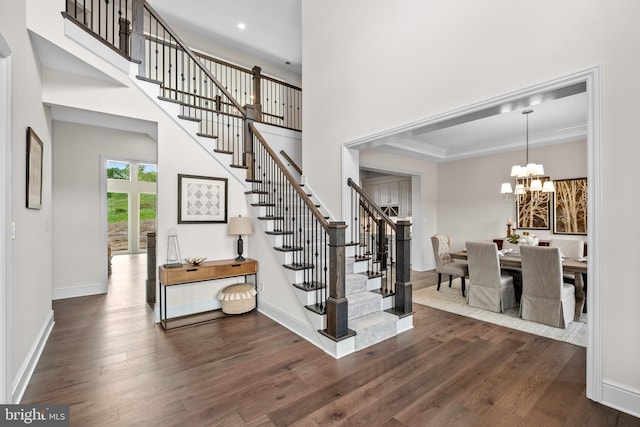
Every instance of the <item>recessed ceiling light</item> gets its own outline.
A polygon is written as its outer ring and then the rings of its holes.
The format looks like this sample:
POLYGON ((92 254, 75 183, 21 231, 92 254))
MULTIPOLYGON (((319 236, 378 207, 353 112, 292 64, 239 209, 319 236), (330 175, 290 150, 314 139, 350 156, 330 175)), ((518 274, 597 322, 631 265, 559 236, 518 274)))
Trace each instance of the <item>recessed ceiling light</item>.
POLYGON ((244 23, 240 22, 241 23, 238 23, 237 27, 241 30, 242 30, 246 29, 246 25, 244 23))

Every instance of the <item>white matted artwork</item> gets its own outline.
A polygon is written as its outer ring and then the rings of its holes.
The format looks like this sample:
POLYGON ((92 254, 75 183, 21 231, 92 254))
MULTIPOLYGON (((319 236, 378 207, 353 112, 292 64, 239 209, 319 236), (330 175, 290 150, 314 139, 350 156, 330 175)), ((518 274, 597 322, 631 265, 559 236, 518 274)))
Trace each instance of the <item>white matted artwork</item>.
POLYGON ((179 174, 178 177, 178 223, 182 224, 189 223, 227 223, 227 178, 221 178, 179 174))

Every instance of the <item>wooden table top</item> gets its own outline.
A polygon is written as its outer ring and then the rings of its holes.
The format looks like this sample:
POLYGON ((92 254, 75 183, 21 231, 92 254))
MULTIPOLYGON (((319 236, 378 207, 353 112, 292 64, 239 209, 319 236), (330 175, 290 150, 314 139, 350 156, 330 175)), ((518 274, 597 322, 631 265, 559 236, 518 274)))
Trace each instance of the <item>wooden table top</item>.
MULTIPOLYGON (((573 258, 563 258, 562 267, 563 265, 563 271, 568 272, 583 273, 587 273, 587 262, 586 258, 579 259, 573 258)), ((521 268, 522 261, 519 253, 511 253, 499 257, 501 266, 508 267, 521 268)), ((451 252, 450 254, 452 258, 465 260, 468 258, 466 250, 461 250, 463 251, 451 252)))

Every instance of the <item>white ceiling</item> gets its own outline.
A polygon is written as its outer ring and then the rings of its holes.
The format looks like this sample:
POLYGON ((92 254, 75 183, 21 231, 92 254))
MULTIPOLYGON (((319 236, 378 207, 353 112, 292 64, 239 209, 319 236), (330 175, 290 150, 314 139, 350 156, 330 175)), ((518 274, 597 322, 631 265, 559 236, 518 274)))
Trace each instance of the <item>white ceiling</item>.
POLYGON ((550 100, 533 105, 527 105, 502 112, 497 107, 476 119, 473 113, 459 116, 450 126, 445 122, 431 123, 427 125, 413 127, 409 132, 400 132, 369 144, 369 148, 373 148, 396 154, 437 162, 456 160, 515 150, 524 150, 527 142, 527 117, 522 112, 527 109, 534 110, 529 116, 528 144, 530 148, 573 141, 587 138, 587 102, 586 91, 564 97, 550 100))
POLYGON ((176 22, 189 25, 194 32, 225 44, 241 51, 264 58, 283 67, 291 67, 292 71, 301 73, 302 58, 301 51, 301 0, 179 0, 148 0, 154 9, 169 23, 176 22), (238 23, 244 23, 247 28, 241 31, 238 27, 238 23))

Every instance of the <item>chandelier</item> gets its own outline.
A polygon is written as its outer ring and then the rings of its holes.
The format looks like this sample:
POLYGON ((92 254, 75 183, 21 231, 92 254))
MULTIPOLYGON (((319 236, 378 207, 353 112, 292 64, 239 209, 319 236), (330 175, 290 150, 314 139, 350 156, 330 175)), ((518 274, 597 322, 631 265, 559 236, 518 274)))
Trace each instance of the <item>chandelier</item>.
POLYGON ((501 194, 505 194, 505 197, 508 202, 515 202, 524 203, 527 199, 527 194, 529 194, 532 201, 546 203, 549 199, 549 193, 555 192, 555 188, 552 180, 547 180, 542 184, 542 177, 544 174, 543 164, 529 163, 529 155, 528 151, 529 139, 529 115, 534 110, 528 109, 522 112, 526 117, 526 157, 525 166, 514 165, 511 170, 511 176, 515 178, 515 192, 510 183, 503 183, 501 189, 501 194), (509 198, 512 193, 514 198, 509 198))

